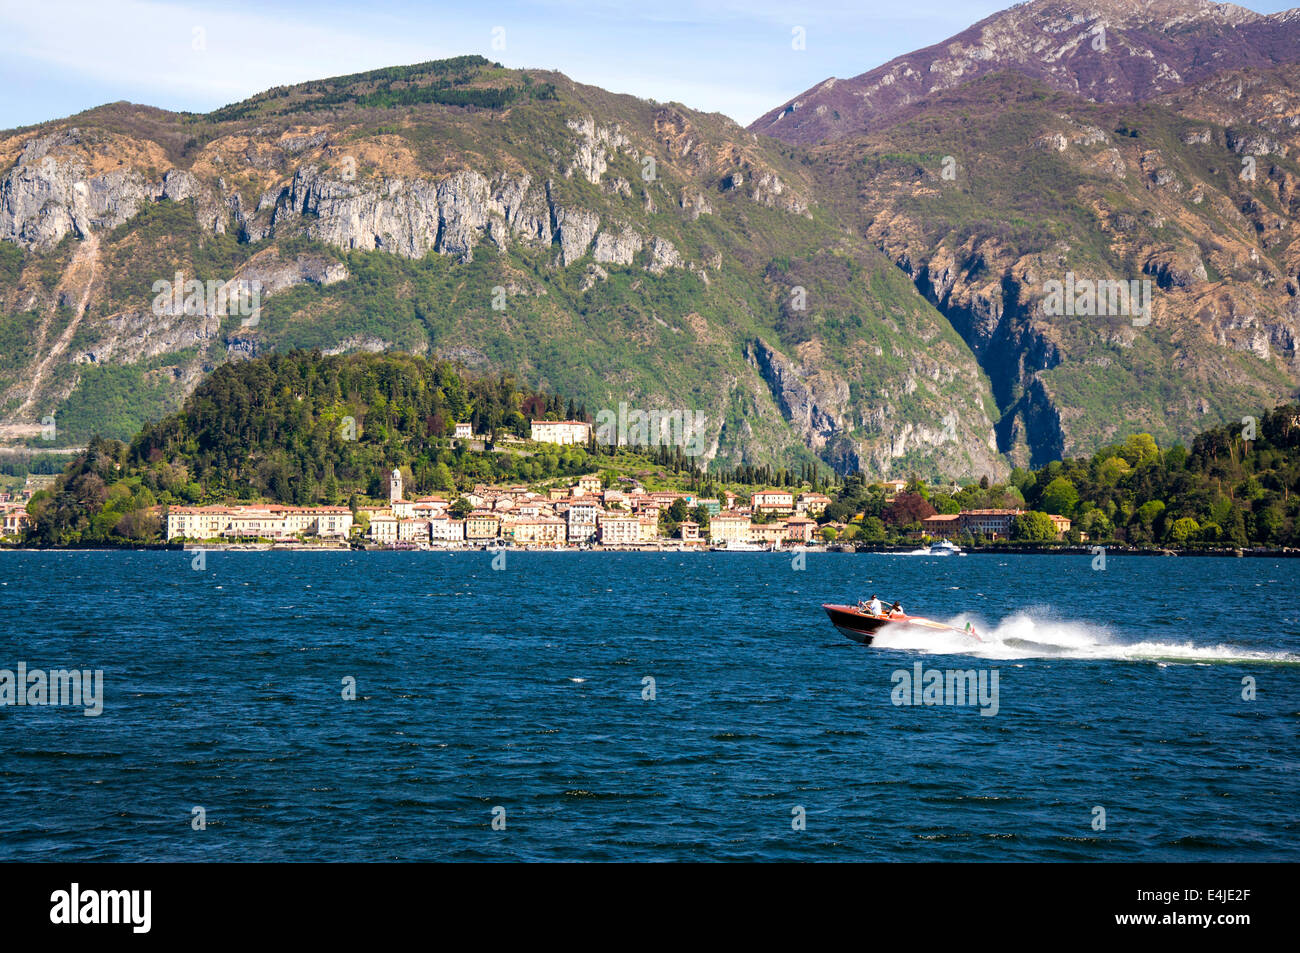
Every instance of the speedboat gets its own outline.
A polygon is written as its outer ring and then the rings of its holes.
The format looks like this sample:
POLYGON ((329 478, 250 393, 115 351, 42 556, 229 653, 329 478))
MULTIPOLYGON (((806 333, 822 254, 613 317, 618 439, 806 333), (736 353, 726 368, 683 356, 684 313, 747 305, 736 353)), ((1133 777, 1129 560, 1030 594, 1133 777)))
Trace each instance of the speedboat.
POLYGON ((887 626, 910 627, 915 630, 946 633, 967 634, 978 640, 979 636, 969 627, 964 632, 951 626, 922 617, 905 615, 891 617, 886 614, 874 615, 862 606, 823 604, 824 609, 837 629, 851 640, 867 645, 871 644, 877 632, 887 626))
POLYGON ((929 555, 933 556, 964 555, 960 547, 945 539, 932 543, 929 549, 929 555))

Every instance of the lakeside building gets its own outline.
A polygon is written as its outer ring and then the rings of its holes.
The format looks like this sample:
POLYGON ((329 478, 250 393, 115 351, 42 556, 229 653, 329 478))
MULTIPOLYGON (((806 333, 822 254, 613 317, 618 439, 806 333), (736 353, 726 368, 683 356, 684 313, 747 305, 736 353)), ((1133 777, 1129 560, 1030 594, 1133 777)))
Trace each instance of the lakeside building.
POLYGON ((588 444, 591 434, 591 424, 580 421, 546 421, 532 420, 530 436, 533 441, 563 445, 588 444))
POLYGON ((750 541, 750 534, 751 522, 749 516, 743 516, 733 513, 723 513, 710 519, 709 528, 710 539, 716 544, 736 542, 740 543, 750 541))
POLYGON ((429 537, 431 542, 444 543, 462 543, 465 539, 465 521, 452 519, 446 513, 433 515, 429 520, 429 537))
POLYGON ((1063 516, 1052 514, 1047 514, 1049 518, 1053 523, 1057 530, 1058 538, 1062 537, 1071 530, 1072 522, 1070 519, 1063 516))
POLYGON ((465 540, 470 541, 484 541, 498 538, 501 522, 500 517, 491 512, 478 510, 470 513, 465 520, 465 540))
POLYGON ((641 518, 630 514, 602 513, 598 521, 598 538, 601 545, 639 545, 642 541, 641 518))
POLYGON ((347 507, 326 506, 312 507, 292 507, 272 504, 261 506, 246 506, 168 507, 165 536, 169 540, 177 538, 201 539, 247 537, 263 537, 273 539, 290 539, 299 536, 313 536, 330 539, 347 539, 352 529, 353 515, 347 507))
POLYGON ((922 530, 929 535, 944 538, 957 535, 959 531, 960 514, 936 514, 922 520, 922 530))
POLYGON ((586 543, 596 538, 598 530, 598 520, 602 510, 599 504, 593 501, 574 500, 569 506, 566 512, 568 527, 568 541, 577 544, 586 543))
POLYGON ((455 437, 462 439, 473 439, 473 435, 472 424, 468 422, 457 422, 455 425, 455 437))
POLYGON ((794 517, 784 522, 785 534, 784 539, 788 542, 804 544, 812 541, 817 529, 817 521, 804 517, 794 517))
POLYGON ((990 539, 1005 538, 1010 534, 1012 524, 1016 516, 1022 515, 1025 511, 1018 509, 981 509, 962 511, 959 515, 958 526, 960 531, 969 532, 973 535, 982 534, 990 539))
POLYGON ((550 517, 535 517, 537 518, 522 519, 505 525, 503 529, 509 529, 509 537, 519 544, 562 545, 566 543, 566 524, 564 520, 550 517))
POLYGON ((0 536, 7 537, 15 537, 22 534, 31 521, 31 516, 27 513, 25 504, 18 502, 7 502, 0 505, 0 536))
POLYGON ((369 534, 376 541, 382 543, 394 543, 398 541, 399 529, 399 520, 391 514, 384 513, 371 517, 369 525, 369 534))
POLYGON ((425 543, 429 542, 429 523, 428 519, 405 518, 398 521, 398 542, 425 543))
MULTIPOLYGON (((1009 537, 1015 518, 1027 511, 1020 509, 977 509, 961 511, 957 514, 936 514, 922 520, 922 529, 926 534, 945 538, 966 532, 976 535, 981 534, 991 539, 1009 537)), ((1064 516, 1046 514, 1053 524, 1058 538, 1062 538, 1071 529, 1072 521, 1064 516)))

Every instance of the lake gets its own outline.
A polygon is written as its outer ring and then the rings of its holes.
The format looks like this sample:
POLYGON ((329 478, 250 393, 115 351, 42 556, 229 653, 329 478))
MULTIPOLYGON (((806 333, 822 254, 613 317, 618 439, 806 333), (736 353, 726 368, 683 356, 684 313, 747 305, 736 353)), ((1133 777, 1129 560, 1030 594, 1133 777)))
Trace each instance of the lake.
POLYGON ((201 571, 185 552, 0 552, 0 670, 102 670, 101 714, 88 718, 89 704, 0 706, 0 860, 560 860, 603 861, 690 860, 1299 860, 1300 560, 1113 557, 1098 571, 1091 556, 924 557, 809 553, 800 560, 782 553, 508 553, 497 571, 491 553, 207 553, 201 571), (876 593, 930 618, 972 625, 984 640, 885 634, 872 648, 848 641, 828 623, 821 602, 852 602, 876 593), (946 693, 927 705, 905 682, 934 671, 972 672, 996 697, 981 704, 946 693))

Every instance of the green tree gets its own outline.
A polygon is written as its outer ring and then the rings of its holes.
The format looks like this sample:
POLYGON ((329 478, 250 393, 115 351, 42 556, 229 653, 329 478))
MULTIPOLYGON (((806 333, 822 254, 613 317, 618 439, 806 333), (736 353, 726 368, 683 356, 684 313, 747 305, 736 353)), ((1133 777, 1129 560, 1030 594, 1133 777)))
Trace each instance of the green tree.
POLYGON ((1047 513, 1069 517, 1073 514, 1079 498, 1078 493, 1073 483, 1062 477, 1058 477, 1050 482, 1045 488, 1039 502, 1041 509, 1047 513))
POLYGON ((1174 543, 1182 545, 1199 533, 1201 528, 1195 519, 1188 517, 1184 517, 1175 521, 1169 529, 1169 539, 1174 543))
POLYGON ((1037 542, 1053 541, 1057 539, 1057 530, 1055 525, 1046 513, 1038 511, 1031 511, 1016 516, 1012 521, 1011 538, 1018 541, 1037 542))

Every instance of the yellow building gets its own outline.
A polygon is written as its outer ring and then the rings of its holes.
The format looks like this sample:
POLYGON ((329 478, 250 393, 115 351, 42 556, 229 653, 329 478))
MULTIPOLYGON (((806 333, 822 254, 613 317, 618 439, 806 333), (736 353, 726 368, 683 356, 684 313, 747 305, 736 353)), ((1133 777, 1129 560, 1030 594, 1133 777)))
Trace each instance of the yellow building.
POLYGON ((736 514, 724 512, 710 520, 709 527, 710 538, 715 543, 733 542, 740 543, 749 542, 751 522, 749 517, 736 514))
POLYGON ((501 523, 500 518, 491 512, 483 511, 474 511, 469 514, 465 521, 465 537, 467 541, 494 539, 498 537, 501 523))
POLYGON ((603 545, 638 545, 641 541, 641 518, 629 513, 602 513, 598 519, 599 542, 603 545))

